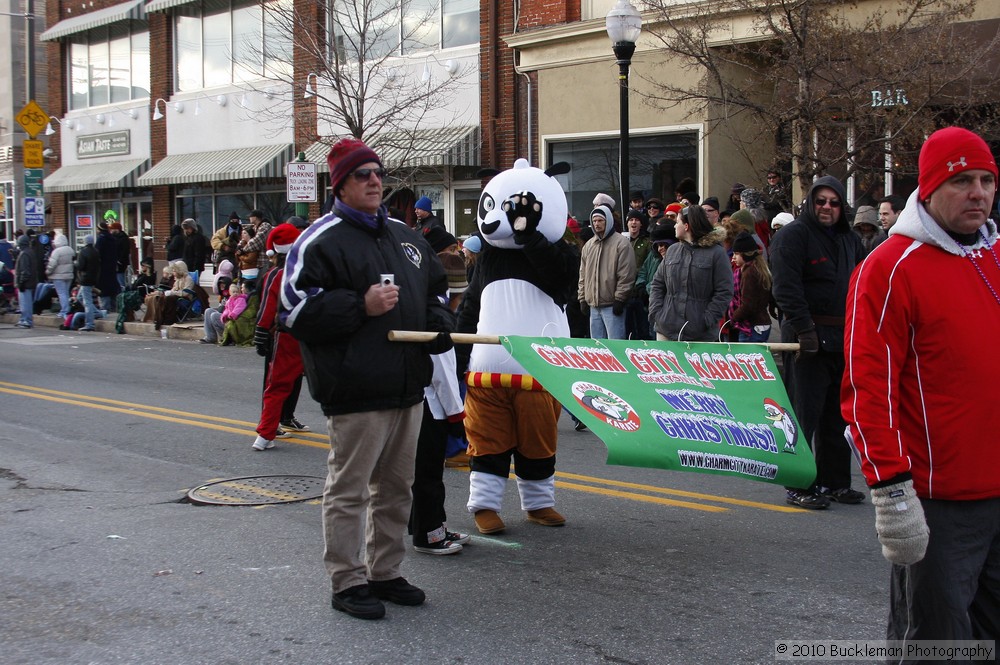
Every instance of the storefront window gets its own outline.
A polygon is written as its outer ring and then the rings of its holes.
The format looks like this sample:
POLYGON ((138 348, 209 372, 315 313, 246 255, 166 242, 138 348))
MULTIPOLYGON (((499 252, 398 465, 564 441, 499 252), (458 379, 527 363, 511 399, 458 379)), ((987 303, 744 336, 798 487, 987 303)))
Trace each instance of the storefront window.
POLYGON ((196 219, 206 235, 213 233, 227 223, 231 213, 236 212, 244 222, 248 221, 251 210, 260 209, 272 223, 281 223, 294 214, 294 204, 287 203, 285 190, 276 191, 273 184, 259 185, 255 188, 253 183, 243 182, 236 186, 228 184, 228 192, 225 183, 220 183, 216 193, 212 195, 192 196, 184 189, 177 198, 177 221, 190 217, 196 219), (233 191, 235 187, 239 187, 240 191, 233 191))
MULTIPOLYGON (((594 196, 602 192, 619 199, 619 141, 616 137, 553 142, 547 144, 550 164, 565 161, 571 165, 570 173, 556 177, 567 192, 569 212, 585 220, 592 209, 594 196)), ((674 186, 686 177, 698 178, 697 132, 680 132, 676 133, 631 137, 629 144, 630 163, 628 191, 641 190, 645 198, 656 197, 666 201, 673 200, 674 186)))

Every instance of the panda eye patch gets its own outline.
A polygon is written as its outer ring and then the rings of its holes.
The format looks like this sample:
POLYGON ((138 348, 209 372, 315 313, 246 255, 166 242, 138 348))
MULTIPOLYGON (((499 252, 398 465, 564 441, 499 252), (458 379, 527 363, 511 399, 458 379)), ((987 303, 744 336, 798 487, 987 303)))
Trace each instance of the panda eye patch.
POLYGON ((495 208, 495 201, 491 195, 484 192, 481 198, 479 206, 479 215, 480 219, 495 208))

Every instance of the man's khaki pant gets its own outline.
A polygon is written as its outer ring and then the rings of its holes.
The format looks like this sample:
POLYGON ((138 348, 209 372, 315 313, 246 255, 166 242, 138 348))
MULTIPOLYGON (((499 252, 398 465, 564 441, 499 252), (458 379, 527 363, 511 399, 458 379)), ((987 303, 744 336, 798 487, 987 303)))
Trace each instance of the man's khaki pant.
POLYGON ((419 403, 411 407, 332 416, 328 418, 331 449, 328 459, 328 472, 323 501, 324 532, 326 545, 324 560, 335 593, 371 580, 384 581, 400 577, 399 568, 405 553, 404 539, 411 507, 411 488, 414 477, 416 444, 422 416, 422 407, 419 403), (367 507, 367 528, 363 539, 361 535, 367 507), (361 546, 365 545, 365 563, 360 560, 361 546))

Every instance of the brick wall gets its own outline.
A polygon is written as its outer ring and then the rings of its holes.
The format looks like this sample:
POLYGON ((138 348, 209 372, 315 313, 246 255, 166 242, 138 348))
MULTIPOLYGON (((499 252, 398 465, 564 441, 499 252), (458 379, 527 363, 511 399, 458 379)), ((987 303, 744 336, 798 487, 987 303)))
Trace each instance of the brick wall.
MULTIPOLYGON (((518 157, 527 157, 529 145, 528 127, 534 135, 530 137, 533 166, 541 163, 537 139, 537 73, 530 72, 532 103, 532 116, 530 123, 527 115, 529 87, 525 76, 515 73, 515 52, 504 44, 503 37, 513 34, 514 0, 480 0, 480 18, 481 122, 483 138, 483 165, 501 169, 509 168, 518 157)), ((580 21, 580 0, 524 0, 520 5, 519 31, 580 21)))
MULTIPOLYGON (((47 63, 46 74, 48 93, 48 102, 45 111, 52 116, 62 118, 66 111, 66 92, 64 72, 67 57, 63 41, 43 42, 41 48, 45 48, 47 63)), ((50 208, 49 223, 53 229, 61 229, 69 236, 67 203, 65 194, 57 193, 45 193, 47 204, 50 208)), ((49 175, 61 166, 62 152, 59 139, 62 135, 62 128, 55 121, 51 121, 58 133, 49 137, 42 135, 36 137, 47 141, 47 146, 53 149, 57 156, 55 160, 46 160, 45 175, 49 175)), ((63 4, 60 0, 48 0, 45 4, 46 14, 46 26, 50 27, 59 22, 63 4)))
POLYGON ((562 24, 579 21, 581 16, 580 0, 532 0, 522 3, 519 30, 528 30, 535 28, 562 24))
MULTIPOLYGON (((173 53, 173 36, 171 14, 158 12, 148 15, 151 53, 150 89, 151 105, 147 112, 151 114, 157 99, 169 100, 174 88, 172 58, 169 54, 173 53)), ((169 186, 153 187, 153 202, 152 211, 154 260, 166 260, 165 246, 172 226, 180 221, 174 219, 174 203, 173 188, 169 186)), ((151 161, 154 166, 167 155, 167 125, 166 118, 158 120, 150 120, 151 161)), ((165 103, 160 103, 160 111, 166 115, 165 103)))
MULTIPOLYGON (((322 44, 326 33, 320 29, 319 33, 308 40, 294 40, 293 47, 294 86, 292 94, 295 101, 294 132, 295 152, 304 151, 319 139, 317 131, 317 101, 315 97, 308 99, 302 99, 307 75, 311 72, 320 72, 324 70, 324 66, 318 57, 315 47, 308 49, 303 46, 304 42, 322 44)), ((296 31, 309 29, 313 31, 326 24, 325 4, 314 0, 294 0, 296 31)), ((309 205, 308 219, 314 220, 320 216, 325 175, 319 174, 317 184, 319 201, 309 205)))

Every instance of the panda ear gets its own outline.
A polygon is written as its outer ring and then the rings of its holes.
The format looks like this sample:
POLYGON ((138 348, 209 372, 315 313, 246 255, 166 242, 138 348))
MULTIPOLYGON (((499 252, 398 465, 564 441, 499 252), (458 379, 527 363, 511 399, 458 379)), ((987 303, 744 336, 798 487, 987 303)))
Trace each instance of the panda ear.
POLYGON ((543 172, 548 176, 561 175, 567 173, 571 170, 571 165, 567 162, 557 162, 549 167, 543 172))
POLYGON ((476 178, 482 178, 492 177, 502 172, 498 169, 492 168, 483 168, 476 172, 476 178))

